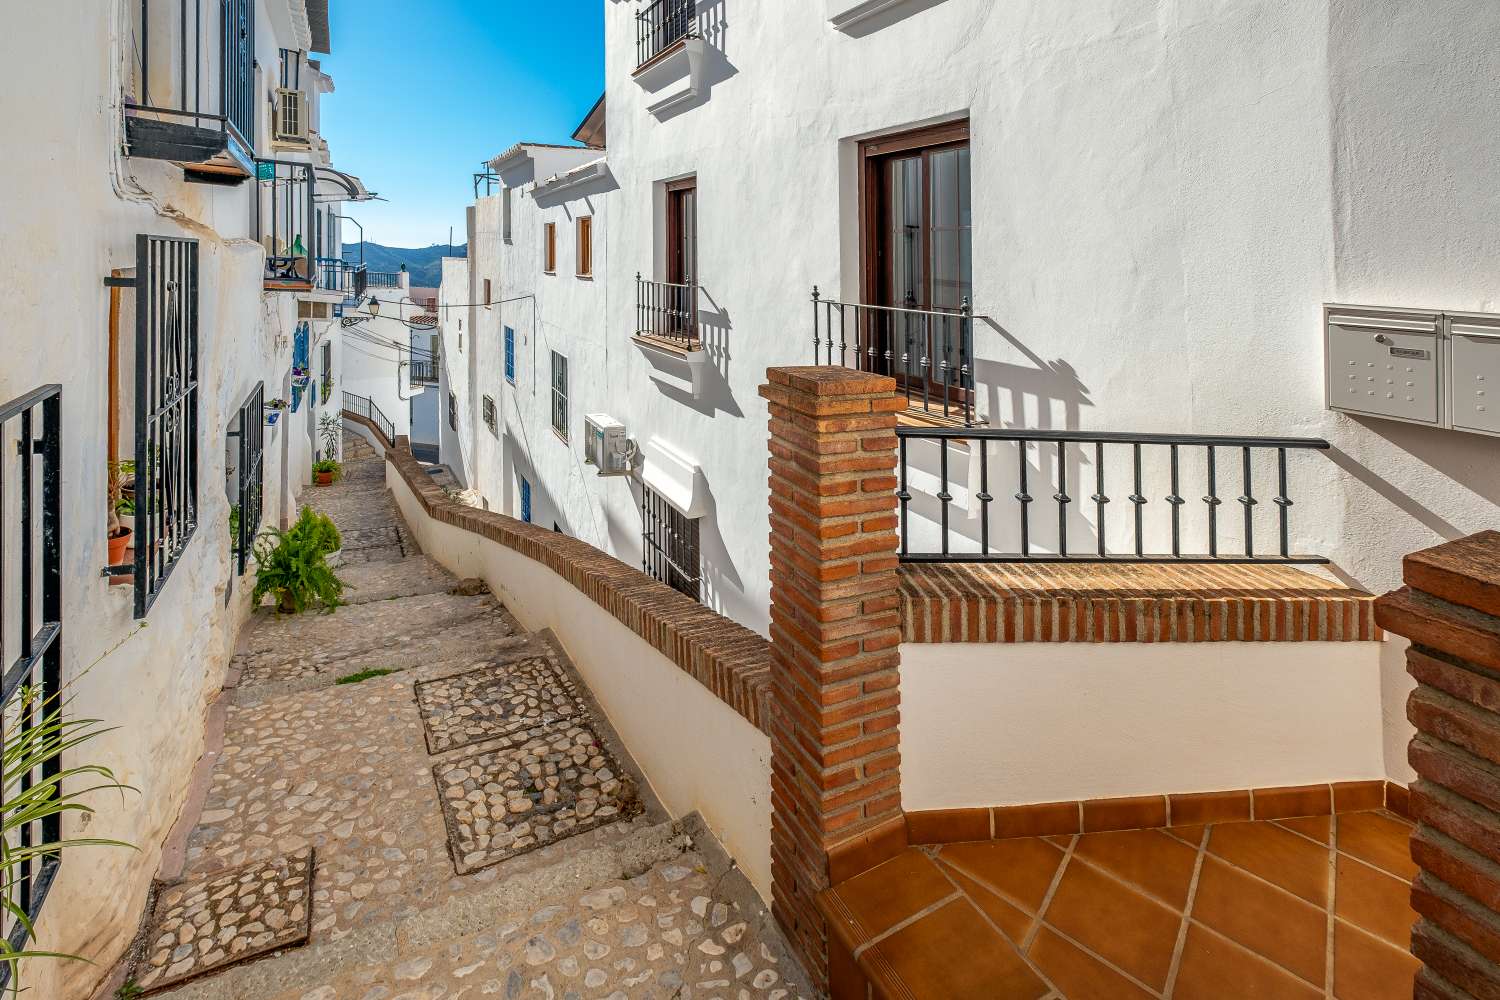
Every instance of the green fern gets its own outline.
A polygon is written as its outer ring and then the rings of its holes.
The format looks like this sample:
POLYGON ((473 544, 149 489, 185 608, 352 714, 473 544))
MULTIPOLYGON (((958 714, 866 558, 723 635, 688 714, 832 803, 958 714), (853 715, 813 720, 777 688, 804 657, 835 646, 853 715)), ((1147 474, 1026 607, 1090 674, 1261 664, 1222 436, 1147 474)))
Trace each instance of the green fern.
POLYGON ((285 532, 270 528, 256 543, 257 577, 251 601, 258 605, 269 593, 276 595, 282 610, 300 614, 314 603, 320 604, 326 614, 339 606, 345 584, 326 563, 326 555, 342 547, 341 535, 330 519, 304 507, 297 522, 285 532))

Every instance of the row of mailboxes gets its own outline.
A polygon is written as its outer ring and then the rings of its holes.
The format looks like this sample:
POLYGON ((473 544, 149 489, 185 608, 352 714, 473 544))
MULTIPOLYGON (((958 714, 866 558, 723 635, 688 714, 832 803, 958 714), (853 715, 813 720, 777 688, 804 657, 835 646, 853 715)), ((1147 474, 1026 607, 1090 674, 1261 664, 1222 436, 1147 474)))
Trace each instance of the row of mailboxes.
POLYGON ((1332 410, 1470 432, 1500 435, 1500 315, 1435 312, 1359 306, 1329 305, 1324 309, 1327 404, 1332 410))

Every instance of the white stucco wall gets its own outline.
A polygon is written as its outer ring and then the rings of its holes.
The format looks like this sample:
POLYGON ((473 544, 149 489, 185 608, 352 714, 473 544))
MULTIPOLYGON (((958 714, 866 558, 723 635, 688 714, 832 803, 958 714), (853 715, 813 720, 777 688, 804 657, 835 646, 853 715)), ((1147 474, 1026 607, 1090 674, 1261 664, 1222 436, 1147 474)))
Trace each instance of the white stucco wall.
MULTIPOLYGON (((120 0, 32 6, 0 39, 0 87, 18 98, 5 104, 13 137, 0 164, 0 272, 11 291, 11 309, 0 329, 0 402, 52 381, 63 385, 63 558, 64 672, 74 716, 98 718, 112 731, 69 755, 68 764, 105 763, 133 792, 93 795, 94 817, 68 816, 66 835, 121 839, 137 849, 71 848, 38 926, 38 948, 85 954, 94 964, 33 960, 23 966, 22 981, 35 997, 86 997, 134 936, 167 832, 179 816, 193 766, 202 750, 205 707, 219 690, 239 626, 246 618, 253 574, 232 581, 224 466, 227 427, 255 383, 265 381, 266 397, 286 396, 296 318, 295 296, 262 293, 263 253, 250 230, 249 188, 185 184, 181 168, 160 162, 119 159, 121 98, 130 50, 126 24, 140 6, 120 0), (197 239, 200 253, 198 529, 143 623, 133 621, 132 588, 112 586, 100 576, 106 557, 108 293, 101 280, 113 269, 133 268, 139 233, 197 239), (75 57, 57 62, 57 40, 75 57)), ((265 430, 265 524, 276 525, 307 480, 311 444, 302 412, 265 430)), ((257 58, 270 66, 280 43, 271 9, 285 0, 258 3, 257 58)), ((125 368, 120 420, 133 425, 133 368, 125 368)), ((133 293, 125 292, 119 333, 127 344, 134 335, 133 293)))
POLYGON ((439 330, 442 352, 438 393, 440 462, 448 466, 462 483, 469 485, 475 481, 476 471, 475 450, 479 446, 474 431, 474 409, 471 403, 471 363, 473 359, 473 311, 470 307, 470 260, 457 258, 445 258, 442 263, 442 280, 439 292, 439 330), (450 423, 449 393, 454 395, 453 418, 450 423))
POLYGON ((909 810, 1034 803, 1120 796, 1244 789, 1387 777, 1378 643, 1065 644, 904 644, 901 648, 901 736, 903 805, 909 810))
POLYGON ((551 570, 508 548, 467 531, 429 519, 399 473, 387 465, 387 484, 424 553, 461 577, 482 577, 510 612, 529 630, 552 629, 664 806, 675 818, 696 810, 767 902, 770 898, 770 739, 661 653, 551 570))
POLYGON ((410 296, 409 277, 405 272, 399 274, 399 288, 370 288, 366 301, 345 311, 345 318, 358 318, 358 324, 341 329, 344 391, 371 399, 393 426, 397 436, 410 435, 412 404, 413 397, 436 391, 434 387, 413 386, 410 373, 412 332, 406 322, 424 311, 410 296), (371 302, 379 302, 378 308, 372 316, 371 302))

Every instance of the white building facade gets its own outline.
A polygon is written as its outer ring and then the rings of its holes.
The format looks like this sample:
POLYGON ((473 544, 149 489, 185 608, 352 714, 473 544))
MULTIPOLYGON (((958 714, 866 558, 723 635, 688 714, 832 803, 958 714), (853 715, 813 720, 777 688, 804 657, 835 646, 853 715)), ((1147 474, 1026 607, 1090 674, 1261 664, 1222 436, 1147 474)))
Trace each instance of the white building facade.
POLYGON ((335 170, 319 129, 320 100, 333 84, 307 53, 329 51, 327 5, 294 0, 195 0, 191 3, 103 1, 31 6, 0 42, 15 141, 0 160, 0 265, 20 297, 3 334, 0 399, 7 456, 30 434, 30 473, 56 485, 56 514, 23 503, 25 472, 0 483, 4 624, 0 657, 10 667, 53 635, 24 684, 63 687, 72 717, 100 719, 109 732, 68 755, 66 766, 101 763, 133 791, 94 794, 94 815, 67 814, 61 835, 122 840, 137 849, 86 847, 65 850, 47 893, 34 881, 35 948, 84 955, 90 962, 25 962, 22 986, 46 997, 87 997, 132 939, 168 833, 182 810, 239 627, 250 611, 252 531, 289 522, 318 448, 317 417, 337 410, 339 349, 335 312, 354 300, 354 277, 324 263, 342 256, 338 217, 345 203, 368 196, 357 179, 335 170), (109 538, 116 522, 135 529, 118 553, 109 538), (134 515, 115 502, 134 495, 134 515), (59 45, 77 57, 58 64, 59 45))
MULTIPOLYGON (((523 145, 493 162, 503 191, 477 203, 472 268, 509 302, 477 314, 474 414, 489 394, 503 415, 501 441, 487 447, 476 415, 473 453, 498 448, 502 459, 478 481, 493 506, 520 515, 519 478, 528 480, 532 515, 631 561, 643 557, 641 478, 694 520, 703 600, 762 632, 767 624, 765 407, 755 394, 768 366, 837 361, 901 376, 920 422, 1005 428, 1327 439, 1327 453, 1292 452, 1286 495, 1259 456, 1252 475, 1253 535, 1275 542, 1279 495, 1293 498, 1289 550, 1326 556, 1342 577, 1375 592, 1396 583, 1402 553, 1494 523, 1500 491, 1493 436, 1331 411, 1325 404, 1325 303, 1479 312, 1500 310, 1489 277, 1500 251, 1487 219, 1495 204, 1483 167, 1497 140, 1462 109, 1493 107, 1496 60, 1476 41, 1499 15, 1490 5, 1454 0, 1418 14, 1392 4, 1279 6, 1252 0, 1206 8, 1126 2, 1079 14, 961 0, 888 4, 811 3, 767 17, 723 3, 606 4, 607 151, 523 145), (604 412, 623 424, 640 452, 635 479, 600 478, 583 460, 583 414, 604 412), (552 433, 552 352, 567 358, 568 441, 552 433), (582 214, 594 215, 592 280, 572 275, 582 214), (514 331, 518 384, 504 380, 506 327, 514 331), (547 272, 547 225, 555 225, 557 271, 547 272), (895 333, 901 307, 917 312, 895 333)), ((956 545, 976 546, 977 456, 953 446, 947 482, 956 545)), ((1073 550, 1097 541, 1092 455, 1067 455, 1073 550)), ((936 546, 937 449, 912 461, 913 538, 936 546)), ((1129 550, 1129 456, 1109 468, 1109 547, 1129 550)), ((1146 458, 1148 544, 1165 544, 1168 513, 1165 459, 1146 458)), ((1207 513, 1201 456, 1180 488, 1184 533, 1200 551, 1207 513)), ((1238 464, 1220 471, 1222 547, 1244 546, 1238 464)), ((1029 493, 1045 501, 1059 490, 1052 446, 1031 446, 1029 493)), ((1057 552, 1056 518, 1037 505, 1031 545, 1057 552)), ((988 493, 1005 501, 1018 490, 1012 450, 988 493)), ((994 503, 995 546, 1015 546, 1015 520, 994 503)), ((1444 405, 1473 409, 1484 401, 1459 377, 1444 405)))

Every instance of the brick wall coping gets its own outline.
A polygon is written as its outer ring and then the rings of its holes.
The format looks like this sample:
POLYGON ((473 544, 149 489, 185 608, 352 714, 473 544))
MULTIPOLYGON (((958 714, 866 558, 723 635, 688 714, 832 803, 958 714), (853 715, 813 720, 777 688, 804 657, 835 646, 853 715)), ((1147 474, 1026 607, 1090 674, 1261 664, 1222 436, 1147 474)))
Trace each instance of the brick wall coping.
POLYGON ((1373 596, 1289 566, 1217 564, 1048 564, 908 563, 901 566, 900 582, 903 610, 903 641, 911 643, 973 642, 980 643, 1056 642, 1373 641, 1383 637, 1374 620, 1373 596))
POLYGON ((386 460, 400 475, 430 518, 487 538, 548 567, 645 640, 764 733, 768 731, 770 686, 770 653, 768 640, 585 542, 490 511, 473 508, 447 498, 409 451, 408 437, 398 436, 396 447, 386 450, 386 460))

